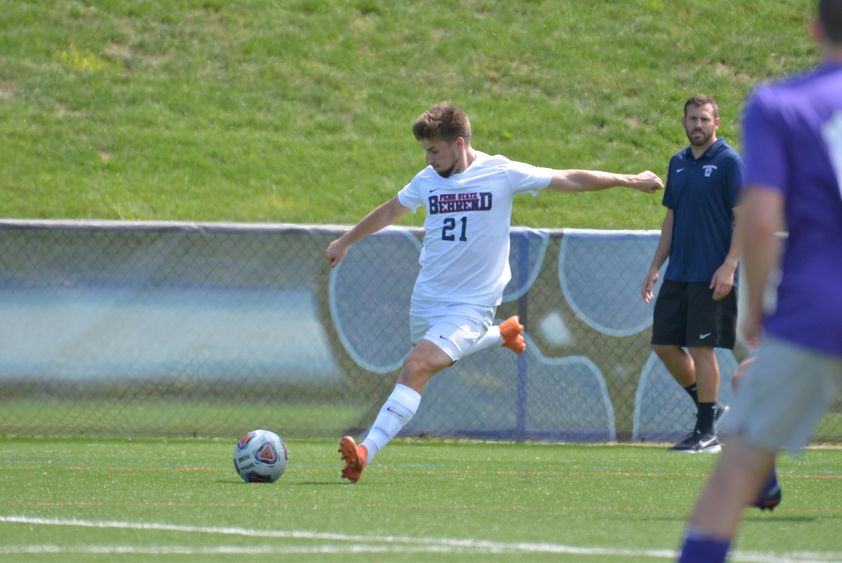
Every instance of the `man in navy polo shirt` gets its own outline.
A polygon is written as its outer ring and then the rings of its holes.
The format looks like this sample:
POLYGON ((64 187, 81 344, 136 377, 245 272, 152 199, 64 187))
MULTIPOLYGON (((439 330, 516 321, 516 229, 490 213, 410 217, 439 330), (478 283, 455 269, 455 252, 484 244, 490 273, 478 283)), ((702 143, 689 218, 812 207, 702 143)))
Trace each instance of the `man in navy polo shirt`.
POLYGON ((738 152, 716 136, 720 121, 718 106, 712 97, 699 93, 685 101, 683 123, 690 145, 675 154, 670 161, 663 205, 667 208, 659 242, 641 292, 645 303, 651 302, 661 266, 669 259, 663 282, 655 304, 652 340, 653 349, 673 377, 692 398, 697 408, 697 422, 686 438, 670 449, 691 453, 720 451, 721 446, 713 424, 728 408, 717 403, 720 379, 720 371, 714 351, 716 347, 733 349, 736 337, 737 298, 734 288, 739 257, 739 243, 733 231, 742 178, 742 162, 738 152))
POLYGON ((741 324, 748 343, 761 343, 755 360, 748 368, 736 394, 732 414, 724 423, 727 445, 697 503, 681 551, 680 562, 724 562, 745 506, 752 503, 767 481, 777 450, 800 451, 809 441, 813 428, 842 391, 842 220, 842 0, 818 0, 818 16, 812 24, 813 34, 823 51, 824 63, 814 70, 788 80, 758 88, 748 102, 743 120, 744 146, 746 164, 744 210, 739 227, 745 241, 746 312, 741 324), (776 269, 781 270, 774 310, 764 309, 764 295, 776 269), (789 232, 782 257, 776 232, 784 223, 789 232))

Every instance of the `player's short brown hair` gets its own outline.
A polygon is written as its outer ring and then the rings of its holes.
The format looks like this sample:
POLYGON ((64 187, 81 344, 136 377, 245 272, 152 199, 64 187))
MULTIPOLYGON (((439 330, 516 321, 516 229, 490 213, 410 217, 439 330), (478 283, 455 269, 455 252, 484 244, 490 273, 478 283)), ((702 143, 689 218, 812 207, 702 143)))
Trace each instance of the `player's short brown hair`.
POLYGON ((412 129, 416 140, 442 139, 452 143, 460 136, 469 142, 471 137, 471 126, 468 118, 464 111, 449 102, 442 102, 432 107, 420 115, 416 120, 412 129))
POLYGON ((713 107, 713 116, 717 118, 719 117, 719 110, 718 105, 714 98, 708 95, 699 93, 694 95, 687 99, 684 105, 684 116, 687 117, 687 110, 689 106, 700 107, 709 104, 713 107))

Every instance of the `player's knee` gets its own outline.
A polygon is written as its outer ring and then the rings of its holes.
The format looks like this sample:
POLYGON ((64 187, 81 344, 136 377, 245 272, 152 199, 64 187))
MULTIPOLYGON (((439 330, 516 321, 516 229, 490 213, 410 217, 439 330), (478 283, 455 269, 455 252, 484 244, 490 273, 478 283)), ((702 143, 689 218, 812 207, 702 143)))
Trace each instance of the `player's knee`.
POLYGON ((714 347, 697 346, 688 347, 688 351, 695 362, 709 362, 716 363, 716 358, 714 347))
POLYGON ((398 382, 411 387, 417 390, 423 389, 428 381, 433 376, 435 372, 425 359, 410 355, 405 361, 398 382))

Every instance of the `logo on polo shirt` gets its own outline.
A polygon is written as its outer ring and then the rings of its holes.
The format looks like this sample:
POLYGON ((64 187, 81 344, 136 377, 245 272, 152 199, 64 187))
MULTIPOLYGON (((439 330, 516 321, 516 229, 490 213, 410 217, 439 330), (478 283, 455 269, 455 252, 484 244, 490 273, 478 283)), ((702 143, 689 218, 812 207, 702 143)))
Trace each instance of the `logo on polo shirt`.
POLYGON ((716 170, 717 170, 717 166, 715 165, 705 165, 702 167, 704 170, 704 176, 707 177, 711 177, 712 173, 716 170))

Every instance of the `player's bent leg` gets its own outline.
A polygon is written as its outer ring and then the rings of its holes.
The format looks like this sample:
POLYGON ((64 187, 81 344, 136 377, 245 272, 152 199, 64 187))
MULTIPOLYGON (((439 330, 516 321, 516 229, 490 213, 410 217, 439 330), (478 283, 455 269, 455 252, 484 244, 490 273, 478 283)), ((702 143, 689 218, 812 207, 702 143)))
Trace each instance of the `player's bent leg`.
POLYGON ((358 446, 350 436, 343 437, 340 442, 340 453, 345 461, 345 466, 342 471, 342 476, 354 483, 358 481, 367 464, 371 463, 380 450, 386 446, 412 418, 420 405, 422 391, 432 376, 453 363, 452 359, 439 348, 427 340, 422 340, 412 350, 406 360, 397 384, 383 405, 363 442, 358 446))
POLYGON ((352 437, 348 436, 344 436, 340 441, 339 450, 342 458, 346 463, 341 473, 342 477, 354 483, 358 481, 367 463, 367 448, 363 445, 357 445, 352 437))
POLYGON ((414 389, 417 393, 421 394, 429 381, 433 376, 454 363, 453 359, 440 348, 428 340, 422 339, 413 349, 405 361, 397 382, 414 389))
MULTIPOLYGON (((774 463, 771 472, 771 473, 758 498, 750 505, 757 508, 762 511, 766 510, 773 511, 780 503, 782 499, 782 490, 777 478, 777 471, 774 463)), ((731 384, 734 392, 737 392, 741 381, 749 368, 755 361, 757 357, 749 357, 741 362, 731 377, 731 384)))
POLYGON ((498 328, 503 339, 503 346, 508 348, 519 355, 524 352, 526 348, 526 343, 523 335, 524 327, 519 321, 519 316, 511 316, 499 324, 498 328))
POLYGON ((366 447, 367 453, 367 461, 370 463, 378 453, 392 439, 406 426, 416 413, 421 401, 421 395, 411 387, 398 383, 382 406, 362 445, 366 447))
POLYGON ((711 476, 696 503, 682 549, 680 561, 701 561, 696 552, 706 549, 725 548, 720 557, 705 559, 711 561, 723 561, 728 545, 735 534, 744 507, 750 504, 759 494, 773 464, 774 453, 749 445, 738 435, 730 437, 722 454, 711 476))
POLYGON ((460 359, 462 359, 468 356, 491 347, 503 345, 503 338, 498 325, 495 326, 490 326, 486 332, 478 339, 474 341, 472 345, 464 351, 460 359))

